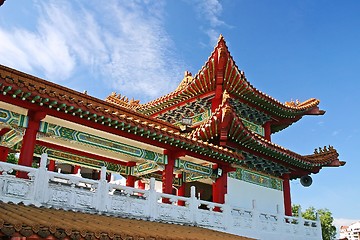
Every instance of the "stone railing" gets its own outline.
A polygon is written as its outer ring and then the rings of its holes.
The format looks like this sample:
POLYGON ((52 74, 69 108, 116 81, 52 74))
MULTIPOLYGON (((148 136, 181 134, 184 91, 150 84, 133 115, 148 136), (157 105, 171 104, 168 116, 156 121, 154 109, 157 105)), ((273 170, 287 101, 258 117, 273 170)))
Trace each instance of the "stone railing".
POLYGON ((191 194, 189 198, 160 193, 155 191, 155 179, 150 179, 150 190, 138 189, 106 182, 106 168, 102 167, 100 180, 86 179, 73 175, 47 171, 46 166, 47 156, 43 153, 39 169, 0 162, 0 201, 7 202, 30 204, 40 206, 94 213, 102 213, 122 217, 128 217, 146 220, 198 226, 248 237, 259 239, 273 239, 316 240, 321 239, 321 227, 319 221, 312 221, 298 218, 260 212, 255 209, 245 209, 226 204, 221 204, 200 200, 196 196, 195 186, 191 188, 191 194), (10 174, 13 170, 27 172, 30 179, 22 179, 10 174), (167 199, 169 203, 163 203, 161 199, 167 199))

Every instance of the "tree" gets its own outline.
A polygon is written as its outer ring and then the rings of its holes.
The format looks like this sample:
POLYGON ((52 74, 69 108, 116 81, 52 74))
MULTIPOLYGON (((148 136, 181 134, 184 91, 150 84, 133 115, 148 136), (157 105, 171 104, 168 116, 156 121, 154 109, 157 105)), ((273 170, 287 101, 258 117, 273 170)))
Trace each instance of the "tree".
MULTIPOLYGON (((336 235, 336 228, 333 224, 333 220, 332 213, 328 210, 330 209, 321 209, 317 210, 313 207, 309 207, 304 211, 301 212, 301 214, 304 219, 312 220, 316 220, 316 216, 318 215, 320 219, 322 231, 322 236, 323 240, 331 240, 335 239, 336 235)), ((292 206, 293 216, 298 217, 299 215, 300 205, 294 205, 292 206)))
POLYGON ((9 155, 8 153, 7 161, 8 163, 17 164, 18 164, 18 159, 15 155, 14 153, 10 153, 9 155))

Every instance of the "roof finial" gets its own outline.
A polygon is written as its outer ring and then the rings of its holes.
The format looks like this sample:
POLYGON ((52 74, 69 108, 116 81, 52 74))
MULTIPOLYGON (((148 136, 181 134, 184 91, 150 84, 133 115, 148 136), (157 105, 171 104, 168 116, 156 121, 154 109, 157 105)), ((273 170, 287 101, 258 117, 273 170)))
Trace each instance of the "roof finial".
POLYGON ((224 39, 223 35, 221 34, 220 33, 218 40, 219 41, 223 39, 224 39))
POLYGON ((192 76, 192 73, 187 70, 184 72, 184 77, 192 76))

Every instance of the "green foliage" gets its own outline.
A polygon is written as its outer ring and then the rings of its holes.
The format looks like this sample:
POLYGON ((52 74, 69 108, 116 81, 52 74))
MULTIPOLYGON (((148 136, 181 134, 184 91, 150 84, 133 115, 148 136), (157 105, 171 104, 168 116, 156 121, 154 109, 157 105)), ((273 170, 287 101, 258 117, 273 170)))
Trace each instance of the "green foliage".
MULTIPOLYGON (((14 153, 10 153, 9 155, 8 153, 7 162, 13 164, 18 164, 18 158, 16 157, 14 153)), ((14 175, 16 174, 16 171, 13 171, 9 174, 14 175)))
MULTIPOLYGON (((336 235, 336 228, 333 224, 333 220, 332 213, 328 210, 330 209, 321 209, 317 210, 313 207, 310 207, 300 213, 304 219, 312 220, 316 220, 317 216, 318 215, 320 219, 322 231, 322 236, 323 240, 331 240, 335 239, 336 235)), ((294 216, 298 217, 299 215, 300 205, 294 205, 292 206, 293 216, 294 216)))
POLYGON ((18 164, 18 157, 17 159, 14 153, 10 153, 9 155, 8 153, 7 161, 8 163, 17 164, 18 164))

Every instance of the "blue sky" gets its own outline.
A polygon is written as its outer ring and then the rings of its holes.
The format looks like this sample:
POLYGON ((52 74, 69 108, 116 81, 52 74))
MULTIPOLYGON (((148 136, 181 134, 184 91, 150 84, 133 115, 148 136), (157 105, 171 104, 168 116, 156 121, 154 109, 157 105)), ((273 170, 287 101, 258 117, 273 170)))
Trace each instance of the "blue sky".
POLYGON ((244 71, 252 85, 282 102, 299 99, 303 101, 313 97, 321 99, 320 108, 328 112, 323 116, 306 116, 302 120, 272 137, 274 142, 301 154, 311 154, 315 148, 326 145, 333 145, 340 154, 340 159, 348 162, 343 168, 326 168, 313 177, 313 185, 308 188, 302 187, 298 181, 292 181, 292 200, 305 208, 311 206, 331 209, 338 225, 360 220, 359 182, 360 158, 359 150, 359 112, 360 28, 360 1, 334 1, 316 0, 286 1, 244 0, 234 1, 228 0, 128 1, 109 0, 105 2, 93 1, 67 0, 31 1, 7 0, 0 10, 0 63, 80 91, 87 90, 90 95, 103 99, 113 91, 146 102, 174 90, 181 80, 185 70, 196 73, 209 57, 220 33, 224 35, 231 53, 240 70, 244 71))

